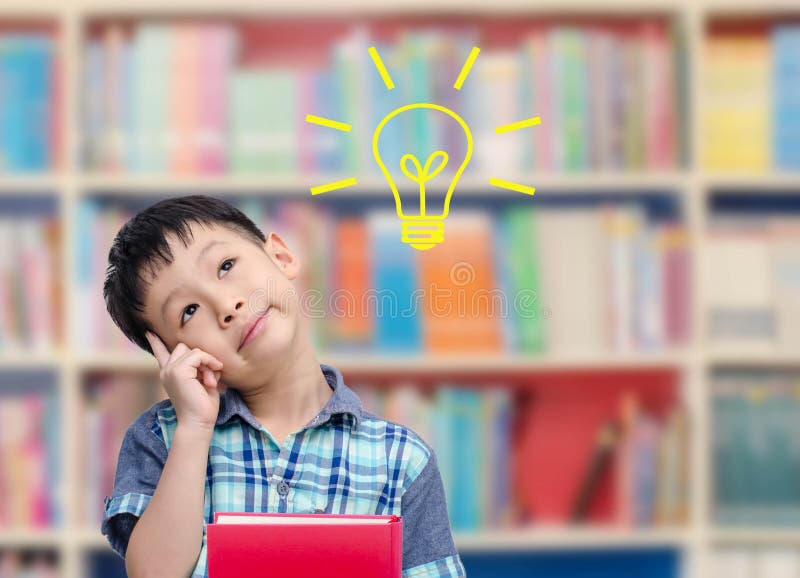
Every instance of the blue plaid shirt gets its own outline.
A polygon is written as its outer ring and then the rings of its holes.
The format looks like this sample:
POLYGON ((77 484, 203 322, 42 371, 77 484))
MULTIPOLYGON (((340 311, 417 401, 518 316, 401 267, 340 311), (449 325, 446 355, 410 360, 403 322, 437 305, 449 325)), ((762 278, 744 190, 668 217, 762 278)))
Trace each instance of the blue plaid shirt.
MULTIPOLYGON (((334 366, 319 364, 334 393, 320 413, 299 431, 289 435, 281 447, 253 416, 237 391, 229 388, 221 396, 219 413, 210 445, 205 484, 203 544, 192 578, 207 577, 206 524, 213 522, 213 512, 271 512, 399 515, 403 516, 403 578, 465 576, 465 570, 453 542, 441 477, 433 449, 414 431, 365 411, 357 395, 345 385, 341 374, 334 366)), ((170 400, 162 400, 140 415, 127 431, 120 449, 112 497, 105 496, 105 509, 101 529, 115 551, 124 558, 132 528, 149 503, 162 472, 177 424, 176 414, 170 400)))

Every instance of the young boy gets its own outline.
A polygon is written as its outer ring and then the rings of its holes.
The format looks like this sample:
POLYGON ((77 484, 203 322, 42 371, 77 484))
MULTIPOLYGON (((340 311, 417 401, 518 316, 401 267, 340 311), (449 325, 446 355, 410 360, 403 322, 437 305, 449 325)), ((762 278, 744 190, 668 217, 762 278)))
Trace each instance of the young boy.
POLYGON ((275 232, 265 236, 243 212, 216 198, 194 195, 160 201, 134 217, 120 229, 110 249, 104 296, 110 316, 127 337, 156 357, 168 397, 140 415, 128 429, 120 449, 112 497, 107 497, 101 530, 117 553, 124 557, 129 576, 207 577, 206 527, 217 511, 364 514, 395 514, 403 516, 403 577, 458 577, 466 575, 452 538, 441 477, 433 449, 412 430, 368 413, 335 367, 317 361, 292 282, 298 275, 302 264, 275 232))

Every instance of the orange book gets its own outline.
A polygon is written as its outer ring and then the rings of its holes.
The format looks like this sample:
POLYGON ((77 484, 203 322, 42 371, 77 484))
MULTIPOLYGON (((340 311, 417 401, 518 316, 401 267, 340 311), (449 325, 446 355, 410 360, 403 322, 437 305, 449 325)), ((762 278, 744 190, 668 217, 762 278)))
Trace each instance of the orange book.
POLYGON ((496 285, 494 268, 492 224, 489 216, 478 212, 466 212, 449 216, 444 223, 444 241, 437 246, 419 253, 419 269, 422 294, 423 336, 425 347, 430 353, 487 352, 499 352, 502 348, 501 316, 512 313, 513 301, 496 285))
POLYGON ((371 284, 371 273, 368 228, 365 222, 356 218, 344 218, 335 225, 335 242, 336 252, 333 268, 333 288, 335 292, 331 297, 330 306, 331 323, 334 339, 349 342, 367 343, 372 335, 372 321, 366 300, 371 284))

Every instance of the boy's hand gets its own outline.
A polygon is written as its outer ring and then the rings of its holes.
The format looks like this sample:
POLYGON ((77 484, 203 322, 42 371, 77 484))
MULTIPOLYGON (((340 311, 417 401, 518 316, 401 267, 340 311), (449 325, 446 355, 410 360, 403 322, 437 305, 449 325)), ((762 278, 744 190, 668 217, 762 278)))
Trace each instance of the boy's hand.
POLYGON ((213 356, 198 348, 191 349, 183 343, 178 343, 171 354, 161 339, 151 332, 146 332, 146 336, 161 368, 159 377, 176 411, 178 423, 209 430, 213 430, 219 412, 219 381, 223 364, 213 356))

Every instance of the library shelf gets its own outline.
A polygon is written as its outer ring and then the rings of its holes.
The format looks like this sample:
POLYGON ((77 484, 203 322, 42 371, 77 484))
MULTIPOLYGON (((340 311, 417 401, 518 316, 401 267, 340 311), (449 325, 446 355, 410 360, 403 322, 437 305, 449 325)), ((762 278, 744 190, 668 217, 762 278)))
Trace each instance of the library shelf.
MULTIPOLYGON (((451 373, 456 371, 517 372, 530 372, 540 370, 611 370, 664 368, 679 369, 689 363, 690 359, 687 353, 677 351, 657 354, 622 355, 602 354, 582 356, 528 356, 514 355, 508 356, 471 354, 473 355, 429 356, 346 355, 321 353, 317 355, 321 363, 331 364, 343 372, 368 373, 381 372, 391 373, 400 371, 413 372, 436 372, 451 373)), ((151 356, 133 353, 96 353, 77 357, 78 370, 91 371, 124 370, 128 371, 157 370, 157 364, 151 356)))
POLYGON ((778 172, 767 174, 755 174, 751 172, 744 172, 740 175, 727 173, 720 174, 704 173, 701 180, 708 191, 729 194, 739 194, 752 195, 754 190, 767 190, 771 193, 786 194, 800 194, 800 173, 778 172))
MULTIPOLYGON (((648 194, 669 192, 689 204, 690 248, 703 253, 708 216, 704 201, 714 193, 747 194, 762 190, 784 194, 800 194, 800 173, 713 172, 700 168, 700 124, 703 99, 701 54, 707 20, 800 15, 798 0, 656 0, 645 4, 638 0, 541 0, 533 5, 525 0, 503 0, 482 4, 452 0, 390 0, 386 2, 303 0, 281 5, 255 0, 173 0, 143 0, 131 3, 83 0, 25 2, 9 0, 0 4, 0 21, 36 20, 55 24, 61 34, 65 81, 63 91, 64 142, 65 170, 35 175, 0 175, 0 198, 43 192, 54 195, 64 204, 65 246, 71 247, 78 232, 70 221, 81 198, 97 194, 130 197, 189 192, 276 197, 311 198, 309 188, 334 179, 319 175, 237 175, 199 176, 106 174, 80 169, 77 148, 83 134, 75 113, 82 101, 81 60, 85 28, 94 22, 189 16, 217 18, 315 17, 330 18, 354 15, 368 19, 407 15, 424 17, 498 16, 599 17, 664 16, 686 29, 683 47, 690 61, 688 98, 689 110, 685 111, 690 158, 687 167, 664 173, 606 173, 491 175, 531 184, 539 195, 569 195, 575 192, 648 194)), ((474 533, 454 533, 460 551, 550 550, 568 548, 631 548, 666 545, 691 555, 689 578, 706 577, 711 545, 800 544, 800 529, 749 528, 725 529, 712 527, 706 512, 709 501, 709 439, 711 370, 719 366, 800 366, 798 357, 789 353, 715 350, 707 347, 698 331, 686 351, 574 356, 456 356, 449 358, 390 357, 370 354, 361 355, 319 354, 319 359, 346 372, 400 374, 480 369, 489 372, 531 372, 554 369, 584 370, 687 369, 689 401, 698 425, 691 455, 691 521, 686 527, 627 529, 601 527, 575 528, 484 529, 474 533)), ((98 370, 157 372, 157 364, 151 356, 136 352, 81 353, 71 344, 65 350, 47 353, 0 352, 0 370, 49 368, 62 371, 65 399, 64 448, 75 455, 78 436, 76 414, 84 374, 98 370)), ((79 506, 66 503, 67 524, 64 528, 40 531, 0 529, 0 548, 56 548, 62 556, 63 578, 85 576, 83 557, 87 551, 111 550, 98 528, 75 522, 79 506)), ((465 174, 455 196, 499 195, 509 199, 516 194, 488 185, 488 177, 465 174)), ((389 196, 385 180, 377 176, 360 179, 355 187, 338 191, 334 195, 389 196)), ((64 479, 67 496, 79 493, 80 474, 73 460, 64 460, 64 479)), ((75 265, 67 247, 65 297, 72 298, 75 265)), ((702 326, 702 291, 692 291, 693 322, 702 326)), ((66 310, 68 336, 80 320, 66 310)))
POLYGON ((0 175, 0 197, 6 196, 17 195, 22 192, 27 194, 40 192, 50 194, 57 194, 63 189, 63 178, 56 174, 38 174, 0 175))
POLYGON ((25 369, 38 369, 42 368, 57 369, 64 365, 65 359, 63 352, 54 351, 46 352, 14 351, 10 350, 0 350, 0 370, 25 369))
MULTIPOLYGON (((99 192, 127 196, 139 194, 154 194, 189 191, 262 195, 288 195, 311 198, 310 187, 322 183, 338 180, 348 175, 297 175, 289 176, 259 175, 142 175, 108 175, 96 173, 78 176, 78 189, 87 193, 99 192)), ((574 191, 587 192, 630 192, 646 194, 668 192, 680 195, 688 189, 686 174, 679 172, 657 173, 628 173, 586 172, 570 174, 550 174, 538 173, 523 175, 502 175, 503 179, 530 184, 540 191, 546 190, 548 194, 574 191)), ((489 185, 489 174, 481 176, 466 175, 460 180, 453 196, 467 195, 518 196, 518 193, 489 185)), ((391 196, 386 180, 376 176, 357 179, 355 186, 339 190, 332 194, 338 196, 391 196)))
POLYGON ((726 528, 721 528, 717 527, 710 532, 711 541, 718 545, 737 545, 744 546, 765 545, 800 546, 800 527, 788 528, 756 527, 726 528))
POLYGON ((573 12, 595 14, 622 13, 648 14, 672 11, 691 5, 689 0, 654 0, 645 4, 634 0, 605 0, 601 6, 591 0, 542 0, 533 5, 522 0, 503 0, 482 5, 476 3, 466 4, 457 0, 441 0, 434 3, 423 0, 389 0, 380 4, 363 0, 348 0, 332 3, 321 0, 305 0, 282 5, 269 5, 257 0, 234 0, 223 4, 210 0, 179 0, 166 4, 157 0, 145 0, 132 4, 102 2, 97 0, 84 0, 78 2, 80 12, 87 17, 139 17, 143 15, 167 16, 182 15, 187 13, 214 16, 255 16, 261 14, 274 16, 315 15, 322 14, 326 16, 359 14, 380 16, 411 13, 424 16, 443 15, 479 14, 502 15, 525 13, 553 13, 565 14, 573 12))
POLYGON ((31 547, 40 548, 56 548, 61 546, 67 533, 65 530, 48 529, 36 530, 5 528, 0 530, 0 548, 27 548, 31 547))
POLYGON ((681 528, 622 528, 597 526, 593 527, 566 527, 540 528, 535 526, 526 528, 500 529, 491 528, 478 532, 454 532, 454 540, 459 550, 464 552, 483 551, 554 549, 602 549, 620 547, 630 548, 641 547, 645 548, 661 546, 672 547, 684 547, 690 538, 689 532, 681 528))
MULTIPOLYGON (((562 549, 574 548, 578 549, 625 547, 651 547, 655 546, 678 547, 685 546, 689 536, 686 530, 679 528, 652 528, 624 529, 599 527, 587 528, 564 527, 554 528, 521 528, 499 529, 490 528, 474 532, 453 532, 454 541, 460 552, 495 551, 511 550, 562 549)), ((105 537, 91 528, 84 528, 77 532, 73 532, 68 539, 83 547, 95 549, 110 548, 105 537)))
POLYGON ((800 355, 796 352, 767 350, 757 351, 751 350, 712 349, 709 355, 708 363, 712 366, 755 367, 800 367, 800 355))

